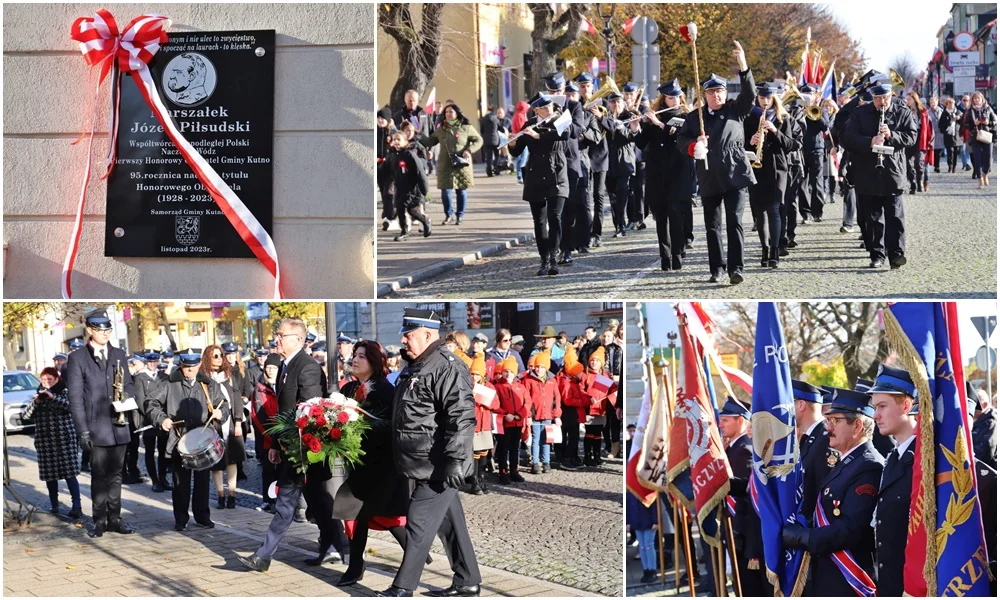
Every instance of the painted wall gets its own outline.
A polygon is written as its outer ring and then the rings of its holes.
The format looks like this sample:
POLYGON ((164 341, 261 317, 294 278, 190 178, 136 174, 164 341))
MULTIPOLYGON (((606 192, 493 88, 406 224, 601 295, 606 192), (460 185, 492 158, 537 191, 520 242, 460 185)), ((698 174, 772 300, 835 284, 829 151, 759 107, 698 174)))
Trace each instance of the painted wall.
MULTIPOLYGON (((370 297, 373 292, 373 180, 374 6, 370 4, 5 4, 3 8, 4 128, 4 298, 60 298, 60 272, 73 224, 85 160, 85 144, 70 145, 88 123, 88 69, 68 32, 74 19, 107 7, 122 25, 142 13, 163 13, 172 19, 172 31, 271 29, 277 30, 274 154, 274 240, 279 255, 285 296, 293 298, 370 297)), ((110 258, 104 256, 105 184, 96 176, 92 178, 73 284, 75 298, 270 298, 273 278, 256 259, 110 258)), ((107 152, 108 83, 102 91, 98 132, 93 157, 98 166, 107 152)))

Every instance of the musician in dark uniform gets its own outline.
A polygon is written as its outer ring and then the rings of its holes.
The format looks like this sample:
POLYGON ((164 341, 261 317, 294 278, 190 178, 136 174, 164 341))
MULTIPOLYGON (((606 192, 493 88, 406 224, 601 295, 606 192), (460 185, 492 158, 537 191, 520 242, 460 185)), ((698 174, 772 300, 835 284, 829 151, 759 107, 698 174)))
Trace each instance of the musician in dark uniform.
POLYGON ((735 515, 731 516, 738 570, 743 597, 773 596, 773 588, 767 581, 760 519, 753 507, 749 494, 749 484, 752 473, 751 467, 753 456, 752 443, 749 435, 751 414, 745 405, 730 397, 719 414, 719 424, 723 437, 727 440, 726 454, 734 475, 730 480, 730 494, 735 502, 735 515))
POLYGON ((263 367, 269 352, 266 348, 257 348, 255 351, 255 360, 247 365, 246 374, 247 372, 247 377, 251 383, 251 386, 255 386, 260 377, 263 373, 263 367))
POLYGON ((451 585, 443 590, 428 592, 429 596, 479 596, 482 580, 458 493, 473 470, 472 441, 475 424, 475 405, 472 395, 472 377, 467 366, 445 347, 439 333, 441 319, 432 311, 405 308, 401 331, 403 354, 408 364, 398 377, 392 419, 392 443, 397 471, 412 481, 415 487, 411 495, 406 527, 407 541, 402 561, 391 587, 377 596, 410 597, 416 588, 435 534, 442 538, 454 573, 451 585))
POLYGON ((88 341, 84 348, 70 353, 66 367, 66 380, 69 396, 70 409, 81 448, 90 453, 92 513, 94 527, 87 533, 92 537, 100 537, 107 531, 130 535, 134 530, 121 522, 121 495, 122 473, 126 450, 132 436, 127 423, 122 426, 117 425, 118 414, 111 405, 115 395, 114 383, 117 369, 123 370, 123 400, 135 397, 134 384, 127 365, 128 357, 124 351, 111 345, 112 324, 105 310, 97 309, 86 314, 84 320, 88 341))
POLYGON ((558 111, 551 97, 542 95, 531 104, 534 114, 526 123, 519 137, 510 143, 509 148, 512 155, 519 156, 527 149, 529 153, 527 163, 523 171, 523 199, 529 203, 534 225, 536 246, 542 262, 536 276, 558 275, 557 255, 562 233, 563 208, 570 191, 567 151, 570 133, 568 127, 560 133, 555 126, 558 111))
MULTIPOLYGON (((561 251, 557 263, 564 265, 572 264, 571 250, 572 232, 579 212, 586 202, 584 196, 586 194, 589 175, 583 169, 579 139, 586 125, 583 109, 581 103, 568 97, 561 111, 570 114, 570 122, 567 127, 568 137, 565 141, 564 149, 566 160, 569 191, 561 211, 561 230, 559 243, 555 247, 555 251, 561 251)), ((563 72, 555 72, 542 78, 549 95, 565 95, 566 82, 563 72)))
MULTIPOLYGON (((824 199, 827 179, 829 171, 826 166, 827 154, 826 145, 826 137, 831 128, 831 121, 827 112, 821 108, 818 119, 812 119, 807 116, 804 121, 803 154, 805 159, 806 173, 805 184, 809 201, 809 211, 815 223, 822 221, 824 199)), ((799 89, 805 106, 819 106, 818 102, 821 91, 807 84, 799 89)))
POLYGON ((860 206, 866 211, 868 244, 872 268, 882 268, 887 257, 893 270, 906 264, 905 218, 902 197, 905 182, 905 149, 916 144, 917 130, 912 113, 904 103, 892 101, 892 89, 890 83, 877 83, 870 88, 874 103, 860 106, 848 120, 842 140, 845 148, 852 153, 852 171, 860 206), (890 146, 893 150, 892 154, 876 154, 872 146, 890 146))
POLYGON ((789 156, 801 148, 797 122, 785 111, 780 98, 774 93, 774 89, 765 83, 757 87, 757 104, 750 117, 744 123, 744 136, 748 140, 747 151, 756 152, 762 135, 761 167, 755 170, 756 184, 751 186, 749 192, 751 208, 762 249, 761 267, 777 268, 779 260, 778 248, 781 232, 781 209, 787 182, 789 166, 789 156), (764 132, 759 129, 763 118, 764 132))
POLYGON ((148 418, 146 408, 148 399, 156 388, 161 385, 163 381, 158 370, 158 365, 161 357, 159 353, 148 349, 143 355, 145 369, 135 375, 136 400, 142 416, 142 426, 153 426, 142 433, 146 469, 152 483, 152 491, 157 492, 173 489, 167 478, 167 469, 170 459, 166 451, 168 437, 168 433, 160 428, 148 418))
POLYGON ((166 449, 171 459, 173 474, 172 502, 176 531, 185 531, 189 517, 189 506, 196 522, 200 527, 211 528, 215 526, 210 517, 209 496, 210 468, 219 458, 207 463, 201 470, 193 470, 184 466, 178 446, 179 439, 186 433, 202 429, 212 417, 212 426, 221 437, 221 424, 229 418, 228 403, 223 402, 224 398, 219 383, 199 371, 203 352, 199 349, 190 348, 180 353, 180 368, 171 372, 167 381, 156 387, 146 399, 145 411, 149 421, 159 429, 168 433, 166 449))
MULTIPOLYGON (((840 163, 838 171, 841 178, 841 188, 844 201, 842 225, 840 229, 840 233, 852 233, 854 229, 854 224, 857 223, 859 227, 863 227, 862 220, 857 212, 857 205, 856 192, 850 178, 850 152, 845 149, 841 152, 840 163)), ((834 139, 838 146, 843 147, 842 137, 848 120, 860 104, 862 95, 854 93, 853 97, 848 95, 849 87, 844 87, 839 91, 838 98, 839 109, 834 118, 831 130, 834 139)))
MULTIPOLYGON (((635 171, 629 179, 629 199, 626 209, 626 220, 625 231, 641 230, 646 228, 643 222, 645 216, 644 201, 645 159, 642 149, 637 146, 636 150, 635 171)), ((642 98, 649 99, 644 95, 640 96, 640 88, 634 83, 628 82, 621 89, 625 102, 625 107, 633 116, 645 114, 649 108, 642 105, 642 98)))
POLYGON ((567 108, 573 103, 580 105, 583 125, 577 137, 581 175, 575 187, 578 198, 573 200, 574 188, 572 170, 570 170, 570 199, 564 207, 563 216, 563 232, 561 245, 562 255, 558 264, 572 264, 571 253, 575 251, 581 254, 589 254, 588 249, 592 224, 593 201, 591 197, 591 162, 588 151, 603 141, 603 135, 595 117, 591 112, 582 109, 579 88, 575 83, 571 82, 565 85, 564 91, 567 97, 567 108))
MULTIPOLYGON (((608 170, 608 142, 602 133, 600 141, 588 148, 587 152, 590 163, 591 181, 589 200, 592 200, 592 204, 588 203, 588 213, 591 223, 589 246, 593 248, 602 246, 601 240, 604 208, 607 202, 606 177, 608 170)), ((582 73, 574 80, 578 85, 582 104, 586 106, 595 90, 595 81, 588 73, 582 73)), ((605 107, 602 100, 589 110, 598 123, 602 116, 599 107, 605 107)))
MULTIPOLYGON (((977 488, 979 497, 988 554, 992 571, 996 574, 997 528, 997 513, 995 509, 997 494, 997 437, 996 433, 997 423, 996 409, 991 406, 987 395, 984 390, 976 389, 968 383, 967 397, 972 413, 973 421, 971 435, 976 467, 977 488)), ((995 595, 996 589, 996 580, 990 583, 995 595)))
POLYGON ((639 121, 626 122, 634 115, 626 109, 624 97, 620 94, 613 93, 607 96, 608 106, 608 114, 602 117, 600 121, 608 144, 608 164, 607 187, 610 198, 613 222, 615 227, 614 237, 624 237, 627 218, 626 212, 630 193, 630 179, 635 171, 635 142, 639 132, 639 121))
POLYGON ((803 466, 803 498, 801 511, 808 522, 812 522, 816 499, 820 486, 837 460, 837 454, 829 449, 829 439, 822 413, 822 393, 820 389, 808 383, 798 380, 792 380, 800 461, 803 466))
POLYGON ((756 94, 753 75, 747 66, 743 49, 735 40, 733 54, 738 63, 741 91, 735 100, 727 100, 726 80, 713 74, 702 85, 707 103, 701 110, 706 135, 700 135, 698 113, 689 114, 678 136, 677 146, 695 159, 707 233, 711 278, 710 283, 718 282, 724 270, 728 271, 730 283, 735 285, 743 282, 743 253, 744 241, 742 217, 748 194, 747 189, 757 182, 745 153, 744 120, 750 115, 756 94), (725 210, 728 251, 728 259, 723 259, 722 223, 723 205, 725 210))
MULTIPOLYGON (((781 238, 779 245, 779 256, 788 256, 788 249, 792 249, 798 246, 796 241, 797 215, 801 214, 804 224, 808 214, 804 189, 806 172, 804 153, 800 150, 789 154, 789 167, 787 184, 781 214, 782 223, 781 238)), ((805 123, 805 114, 801 99, 795 98, 785 104, 785 109, 796 124, 797 139, 801 145, 804 139, 805 123)))
POLYGON ((911 488, 916 434, 917 391, 907 370, 880 365, 875 382, 868 392, 875 410, 874 418, 879 431, 895 440, 895 447, 887 456, 880 483, 873 526, 875 530, 877 564, 876 577, 879 596, 903 596, 903 573, 910 513, 911 488))
POLYGON ((641 125, 642 132, 636 144, 643 149, 645 158, 650 168, 646 175, 645 186, 646 203, 655 218, 661 271, 681 270, 686 237, 684 212, 691 213, 692 180, 691 176, 693 164, 690 157, 676 146, 677 136, 688 110, 683 91, 676 78, 658 87, 659 95, 641 125))
POLYGON ((818 595, 834 597, 852 597, 856 595, 874 595, 874 565, 875 543, 871 521, 875 509, 884 460, 871 443, 871 437, 875 428, 874 413, 867 395, 851 390, 834 389, 830 406, 825 413, 831 448, 837 451, 841 457, 822 483, 812 525, 808 527, 797 524, 784 524, 782 530, 782 539, 784 547, 807 549, 811 555, 812 590, 818 595), (848 564, 854 563, 863 576, 858 590, 851 585, 832 557, 835 552, 848 564))

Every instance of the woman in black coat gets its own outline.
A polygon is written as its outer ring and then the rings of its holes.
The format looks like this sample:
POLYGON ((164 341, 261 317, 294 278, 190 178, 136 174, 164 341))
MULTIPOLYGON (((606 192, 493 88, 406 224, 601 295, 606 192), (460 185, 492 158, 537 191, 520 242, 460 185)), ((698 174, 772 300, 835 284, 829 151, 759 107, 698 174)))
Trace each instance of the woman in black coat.
POLYGON ((939 129, 943 136, 944 145, 947 153, 948 167, 947 173, 955 173, 958 160, 962 152, 961 122, 962 114, 957 110, 954 98, 944 98, 944 109, 939 118, 938 123, 939 129))
POLYGON ((642 148, 647 166, 646 175, 646 200, 655 220, 662 271, 681 270, 687 235, 685 225, 691 218, 692 175, 693 165, 691 158, 677 148, 676 136, 688 111, 685 97, 677 78, 658 87, 659 96, 646 114, 637 145, 642 148))
POLYGON ((405 527, 398 518, 407 514, 410 492, 408 480, 396 472, 393 455, 391 429, 394 389, 386 378, 389 372, 385 351, 379 343, 373 340, 361 340, 355 344, 352 359, 352 373, 357 379, 346 384, 340 391, 344 396, 357 400, 360 408, 371 415, 371 428, 362 441, 361 447, 364 452, 362 463, 350 473, 347 482, 354 497, 362 502, 350 543, 350 565, 339 581, 338 586, 351 585, 362 579, 365 568, 364 556, 370 524, 373 519, 388 518, 379 525, 388 529, 404 550, 406 546, 405 527))
POLYGON ((211 345, 204 350, 201 363, 201 374, 219 384, 224 397, 228 399, 230 418, 222 422, 225 448, 222 458, 212 468, 213 476, 218 498, 217 509, 233 508, 236 506, 235 496, 237 485, 237 474, 238 466, 246 457, 243 430, 245 423, 243 392, 244 379, 235 380, 233 376, 233 368, 225 358, 223 348, 217 345, 211 345), (223 473, 228 479, 228 498, 223 483, 223 473))
POLYGON ((77 456, 76 430, 69 409, 69 395, 66 385, 54 367, 47 367, 40 373, 40 384, 35 395, 22 414, 22 421, 35 424, 34 440, 40 479, 46 482, 51 504, 50 513, 59 513, 58 492, 58 480, 65 480, 71 495, 72 507, 68 515, 72 518, 80 517, 82 513, 79 483, 77 477, 80 471, 77 456))
POLYGON ((781 221, 780 212, 786 188, 789 168, 789 155, 800 150, 801 144, 797 121, 784 110, 781 100, 768 85, 764 84, 758 87, 757 105, 750 117, 744 122, 747 150, 756 153, 761 134, 763 139, 761 166, 755 170, 756 183, 750 187, 750 204, 762 248, 761 267, 777 268, 779 257, 778 251, 781 221), (762 114, 764 131, 760 133, 762 114))
POLYGON ((520 136, 509 145, 510 153, 518 157, 528 148, 529 154, 523 173, 524 187, 523 198, 531 207, 536 243, 542 261, 535 276, 558 275, 557 254, 561 241, 563 207, 569 195, 569 182, 566 150, 570 134, 568 126, 560 132, 554 125, 559 115, 550 97, 542 96, 531 104, 536 116, 528 120, 520 136))

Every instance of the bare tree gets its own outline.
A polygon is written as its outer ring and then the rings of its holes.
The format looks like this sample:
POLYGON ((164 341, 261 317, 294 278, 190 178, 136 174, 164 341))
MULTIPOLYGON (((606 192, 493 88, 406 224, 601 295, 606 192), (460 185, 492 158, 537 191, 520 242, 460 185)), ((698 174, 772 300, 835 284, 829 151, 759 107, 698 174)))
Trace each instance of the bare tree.
POLYGON ((874 378, 879 365, 890 353, 887 340, 878 327, 879 312, 883 307, 882 303, 870 302, 846 303, 820 303, 816 304, 802 303, 803 310, 810 320, 818 324, 828 335, 842 355, 849 386, 853 387, 859 377, 874 378))
MULTIPOLYGON (((804 311, 800 305, 795 303, 778 303, 779 318, 784 334, 792 378, 801 378, 804 364, 813 358, 828 363, 837 357, 837 347, 826 331, 820 324, 805 317, 804 311)), ((733 302, 726 305, 727 315, 724 319, 730 321, 732 325, 725 329, 726 335, 738 348, 741 369, 752 374, 757 319, 756 312, 756 303, 733 302)))
POLYGON ((378 18, 380 28, 396 42, 399 64, 399 75, 391 91, 389 104, 393 111, 401 109, 404 105, 405 92, 412 89, 422 96, 429 82, 433 77, 438 65, 443 38, 441 19, 444 4, 436 3, 421 4, 421 19, 419 30, 414 23, 409 4, 403 3, 386 3, 379 5, 378 18))
POLYGON ((536 91, 542 90, 541 77, 556 70, 556 59, 559 53, 570 46, 579 37, 581 24, 589 8, 589 4, 568 4, 561 14, 556 14, 556 4, 531 3, 529 7, 533 14, 534 24, 532 35, 532 75, 531 88, 536 91))
POLYGON ((903 54, 895 57, 890 64, 890 68, 896 71, 904 79, 904 87, 908 87, 915 79, 917 75, 917 68, 913 61, 912 57, 908 54, 903 54))

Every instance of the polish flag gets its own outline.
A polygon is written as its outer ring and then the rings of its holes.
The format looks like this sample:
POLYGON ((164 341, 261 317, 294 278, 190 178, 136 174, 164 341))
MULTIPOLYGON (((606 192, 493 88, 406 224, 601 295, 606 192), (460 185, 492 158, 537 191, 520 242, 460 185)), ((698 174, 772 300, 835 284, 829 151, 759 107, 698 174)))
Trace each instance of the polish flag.
POLYGON ((496 390, 481 384, 475 384, 473 390, 474 399, 476 403, 488 407, 492 405, 496 396, 496 390))
POLYGON ((598 374, 595 378, 591 386, 588 391, 591 396, 595 398, 602 398, 606 397, 610 388, 613 384, 613 380, 609 377, 598 374))
POLYGON ((639 17, 637 16, 630 19, 623 24, 623 30, 626 35, 630 34, 632 29, 636 23, 639 17))
POLYGON ((434 106, 436 101, 436 87, 432 87, 432 89, 429 94, 424 108, 426 114, 433 114, 434 110, 434 106))
POLYGON ((583 17, 580 26, 580 31, 592 35, 596 35, 598 32, 596 28, 592 25, 586 17, 583 17))

